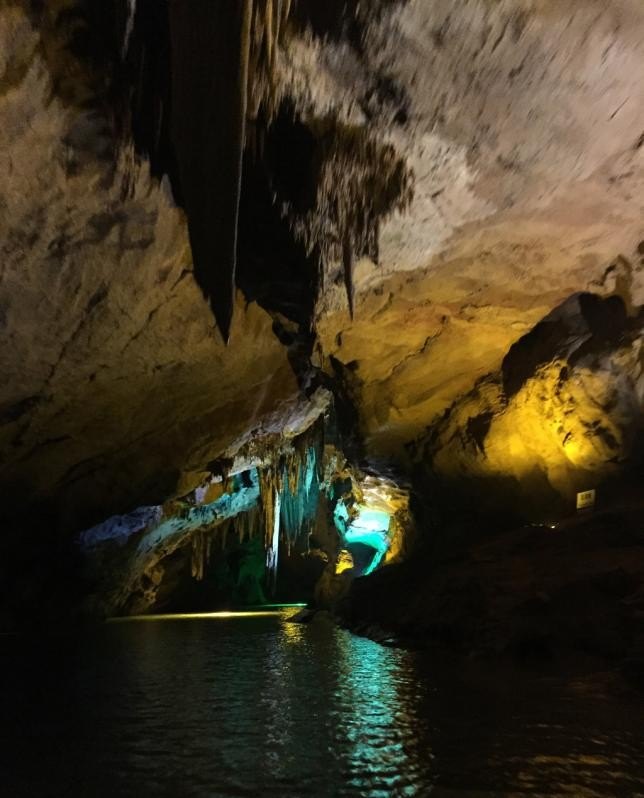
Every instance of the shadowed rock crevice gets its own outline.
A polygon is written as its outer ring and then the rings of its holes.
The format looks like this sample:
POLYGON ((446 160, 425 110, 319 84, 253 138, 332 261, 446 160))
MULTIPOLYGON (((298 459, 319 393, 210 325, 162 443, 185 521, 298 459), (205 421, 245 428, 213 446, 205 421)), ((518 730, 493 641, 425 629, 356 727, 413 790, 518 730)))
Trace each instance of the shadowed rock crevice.
POLYGON ((318 292, 319 259, 316 252, 307 252, 303 242, 297 241, 282 208, 282 202, 289 198, 299 207, 310 208, 314 201, 314 183, 308 176, 315 143, 310 131, 284 109, 263 136, 261 152, 247 152, 244 160, 239 227, 238 283, 248 300, 255 300, 265 309, 297 324, 303 332, 311 331, 318 292))
POLYGON ((629 322, 623 300, 620 296, 601 297, 587 292, 567 301, 553 311, 529 333, 512 346, 502 363, 503 384, 506 395, 510 397, 516 394, 538 367, 547 363, 566 348, 570 351, 569 360, 573 364, 586 356, 605 348, 615 347, 630 328, 638 330, 638 323, 634 320, 629 322))
MULTIPOLYGON (((297 138, 297 126, 303 127, 292 109, 278 112, 279 94, 276 89, 277 50, 287 32, 288 3, 270 11, 274 1, 231 5, 198 2, 188 5, 163 2, 137 4, 123 67, 119 69, 121 95, 130 101, 127 110, 136 151, 151 160, 153 174, 170 174, 175 199, 187 210, 195 277, 212 307, 225 340, 229 334, 234 286, 249 282, 235 277, 240 246, 238 224, 240 194, 256 186, 256 173, 243 178, 244 169, 255 171, 248 156, 242 164, 249 122, 250 149, 260 161, 272 147, 271 187, 278 192, 273 198, 281 215, 287 215, 296 238, 306 247, 307 256, 316 257, 321 276, 332 261, 342 263, 349 306, 353 309, 353 261, 363 255, 378 259, 379 220, 410 203, 410 172, 391 146, 378 143, 363 129, 342 124, 334 116, 305 122, 312 151, 306 154, 304 136, 300 136, 300 148, 292 154, 301 161, 299 171, 275 151, 297 138), (304 187, 292 191, 294 181, 285 173, 300 174, 304 187), (293 136, 288 133, 288 116, 292 117, 293 136)), ((358 8, 346 12, 349 20, 361 15, 358 8)))
POLYGON ((324 3, 295 3, 293 13, 294 23, 304 28, 310 29, 316 37, 338 41, 348 41, 359 53, 364 45, 364 30, 370 22, 378 21, 383 14, 408 0, 373 0, 367 5, 359 0, 330 0, 324 3))
POLYGON ((377 264, 380 222, 396 211, 403 211, 410 203, 413 193, 413 174, 392 146, 380 143, 370 137, 365 129, 341 124, 333 117, 305 120, 299 118, 292 107, 286 103, 262 136, 260 153, 246 159, 249 177, 244 178, 243 201, 244 207, 253 206, 258 172, 262 173, 275 210, 273 216, 286 222, 294 241, 293 247, 303 247, 303 259, 317 264, 314 287, 314 300, 325 288, 325 276, 335 264, 341 264, 345 288, 351 313, 354 299, 353 272, 355 260, 366 256, 377 264))

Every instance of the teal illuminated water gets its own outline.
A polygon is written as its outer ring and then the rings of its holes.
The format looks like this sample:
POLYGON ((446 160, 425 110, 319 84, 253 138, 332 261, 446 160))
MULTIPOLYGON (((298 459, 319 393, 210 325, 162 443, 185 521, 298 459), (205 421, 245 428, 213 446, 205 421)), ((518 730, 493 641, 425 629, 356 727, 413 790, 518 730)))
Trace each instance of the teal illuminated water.
POLYGON ((325 624, 298 625, 286 621, 293 610, 278 615, 242 618, 146 621, 107 625, 96 634, 77 641, 29 643, 14 637, 2 641, 2 796, 118 798, 129 796, 221 797, 236 796, 299 798, 306 796, 435 796, 644 796, 644 704, 640 695, 609 674, 568 677, 553 668, 550 673, 486 670, 478 665, 440 662, 417 653, 384 647, 325 624))

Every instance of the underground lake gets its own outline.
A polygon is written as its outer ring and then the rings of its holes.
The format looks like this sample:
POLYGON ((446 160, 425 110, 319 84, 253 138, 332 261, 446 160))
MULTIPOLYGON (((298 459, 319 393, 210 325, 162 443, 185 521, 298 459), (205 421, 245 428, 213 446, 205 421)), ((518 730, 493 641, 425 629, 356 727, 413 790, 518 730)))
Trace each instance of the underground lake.
POLYGON ((643 699, 608 672, 561 668, 515 669, 440 657, 385 646, 342 630, 322 617, 307 624, 290 622, 295 608, 255 616, 145 619, 110 624, 74 642, 2 640, 3 790, 7 796, 178 796, 214 798, 241 796, 362 796, 366 798, 397 796, 506 796, 568 795, 584 797, 644 795, 643 699))

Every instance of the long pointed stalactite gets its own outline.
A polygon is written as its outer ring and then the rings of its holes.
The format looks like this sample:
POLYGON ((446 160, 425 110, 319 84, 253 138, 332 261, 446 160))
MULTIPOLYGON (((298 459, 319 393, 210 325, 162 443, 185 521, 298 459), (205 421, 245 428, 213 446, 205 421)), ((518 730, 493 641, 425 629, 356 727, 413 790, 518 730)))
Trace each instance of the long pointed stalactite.
MULTIPOLYGON (((280 54, 298 25, 316 29, 307 9, 288 0, 158 0, 138 0, 123 23, 123 54, 127 53, 128 107, 134 144, 123 131, 122 153, 133 161, 128 184, 133 180, 135 152, 150 154, 156 175, 169 172, 176 198, 186 212, 195 278, 211 307, 218 327, 226 343, 230 337, 237 282, 239 219, 245 154, 263 161, 265 142, 286 101, 280 81, 280 54)), ((311 162, 297 164, 308 173, 312 206, 304 208, 292 197, 275 194, 274 202, 278 203, 296 240, 306 248, 305 256, 319 260, 316 294, 322 287, 329 267, 341 265, 350 314, 354 306, 353 270, 356 259, 366 256, 378 262, 379 221, 411 202, 412 173, 393 147, 371 137, 363 127, 347 125, 333 116, 322 119, 309 116, 302 107, 294 113, 293 124, 305 127, 315 144, 311 162)), ((272 190, 284 182, 285 175, 273 173, 274 164, 264 163, 272 190)), ((342 19, 367 24, 359 9, 349 4, 342 19)), ((280 171, 296 168, 289 160, 276 166, 280 171)))
POLYGON ((243 155, 246 144, 248 118, 254 123, 264 100, 268 118, 277 106, 275 68, 277 47, 290 11, 290 0, 189 0, 169 0, 169 10, 172 64, 172 136, 178 163, 182 195, 187 214, 195 277, 211 305, 218 326, 225 341, 229 340, 234 304, 239 210, 243 155))
POLYGON ((238 218, 242 159, 245 135, 250 27, 253 0, 192 0, 188 3, 171 0, 169 7, 172 56, 172 134, 178 162, 182 194, 187 214, 195 277, 209 301, 224 340, 229 340, 234 300, 238 218))

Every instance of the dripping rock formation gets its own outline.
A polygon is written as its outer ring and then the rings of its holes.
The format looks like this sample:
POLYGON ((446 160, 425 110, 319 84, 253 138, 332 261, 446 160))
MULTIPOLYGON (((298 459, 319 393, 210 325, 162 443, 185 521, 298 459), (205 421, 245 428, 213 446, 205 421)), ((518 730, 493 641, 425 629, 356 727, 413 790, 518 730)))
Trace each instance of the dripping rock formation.
MULTIPOLYGON (((557 524, 571 551, 589 556, 575 516, 577 493, 595 490, 600 514, 588 521, 595 552, 608 545, 616 516, 627 513, 631 556, 608 556, 619 590, 601 570, 591 590, 629 602, 630 620, 641 608, 642 541, 633 522, 642 463, 644 253, 644 8, 634 0, 591 0, 579 5, 547 0, 468 0, 190 1, 7 0, 0 4, 0 463, 0 624, 10 629, 36 618, 48 625, 56 614, 97 616, 306 600, 342 615, 353 627, 382 624, 383 636, 425 630, 431 639, 494 652, 514 638, 498 618, 514 611, 489 592, 496 577, 525 602, 532 599, 502 568, 531 569, 533 594, 565 595, 567 577, 546 587, 547 562, 564 557, 548 529, 557 524), (476 606, 492 606, 486 639, 459 629, 458 607, 476 606), (490 555, 500 570, 480 572, 489 538, 502 533, 490 555), (515 540, 527 562, 505 557, 515 540), (435 569, 430 594, 422 586, 430 565, 435 569), (505 628, 505 643, 492 640, 492 629, 505 628)), ((636 656, 636 633, 610 649, 636 656)))

